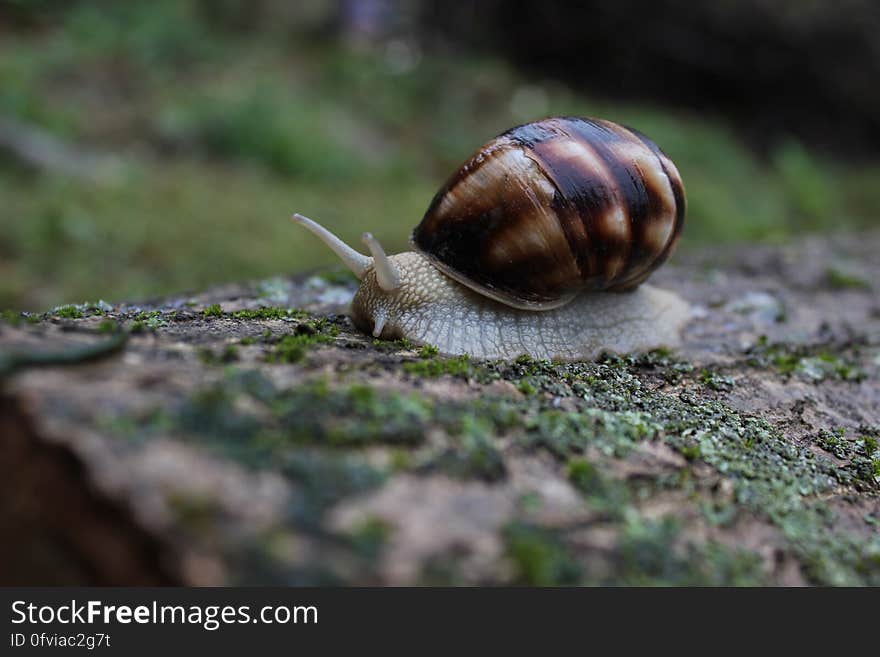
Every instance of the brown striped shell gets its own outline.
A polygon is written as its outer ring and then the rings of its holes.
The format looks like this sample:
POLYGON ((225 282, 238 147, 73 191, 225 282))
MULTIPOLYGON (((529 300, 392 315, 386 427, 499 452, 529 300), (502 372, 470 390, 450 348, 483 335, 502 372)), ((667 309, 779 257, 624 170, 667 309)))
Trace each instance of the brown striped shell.
POLYGON ((564 305, 583 290, 627 291, 636 287, 667 259, 679 238, 685 215, 684 187, 675 165, 650 139, 632 129, 604 120, 567 117, 547 119, 513 128, 484 145, 452 176, 434 198, 411 240, 415 250, 426 256, 444 273, 482 294, 517 308, 548 309, 564 305))

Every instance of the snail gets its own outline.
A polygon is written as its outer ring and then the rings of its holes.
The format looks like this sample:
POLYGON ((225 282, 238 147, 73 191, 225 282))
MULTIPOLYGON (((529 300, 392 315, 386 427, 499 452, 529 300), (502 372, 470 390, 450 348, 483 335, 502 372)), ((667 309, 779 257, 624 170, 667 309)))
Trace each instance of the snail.
POLYGON ((675 164, 649 139, 639 132, 606 120, 559 116, 515 127, 485 144, 454 173, 433 199, 410 239, 413 250, 389 257, 370 232, 362 235, 371 257, 361 254, 315 222, 298 213, 292 218, 327 244, 362 282, 351 304, 351 319, 359 329, 385 339, 403 338, 436 346, 440 352, 486 358, 514 358, 520 355, 567 361, 589 359, 604 351, 624 353, 678 345, 680 330, 691 314, 688 303, 673 293, 643 283, 669 256, 680 237, 685 215, 685 191, 675 164))

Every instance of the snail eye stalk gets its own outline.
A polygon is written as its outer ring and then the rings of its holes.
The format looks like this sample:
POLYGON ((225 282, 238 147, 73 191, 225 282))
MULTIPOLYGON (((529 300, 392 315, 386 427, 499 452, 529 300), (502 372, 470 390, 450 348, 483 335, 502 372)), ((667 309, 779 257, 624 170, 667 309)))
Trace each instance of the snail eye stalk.
POLYGON ((367 271, 373 264, 373 259, 358 252, 344 242, 324 227, 310 219, 300 214, 294 214, 290 219, 295 223, 304 227, 315 235, 325 243, 359 279, 363 278, 367 271))
POLYGON ((365 232, 362 237, 364 243, 370 251, 373 257, 373 263, 377 278, 377 282, 382 290, 387 293, 395 292, 400 286, 400 276, 395 266, 388 257, 378 241, 371 233, 365 232))

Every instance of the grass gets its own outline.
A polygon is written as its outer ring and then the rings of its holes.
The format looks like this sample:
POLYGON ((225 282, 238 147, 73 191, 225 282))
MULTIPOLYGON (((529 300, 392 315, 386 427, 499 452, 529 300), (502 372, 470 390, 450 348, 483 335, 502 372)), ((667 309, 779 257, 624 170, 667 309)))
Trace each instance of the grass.
POLYGON ((112 178, 99 183, 28 171, 0 159, 0 308, 39 310, 86 298, 129 299, 203 287, 213 283, 302 271, 335 264, 333 256, 285 219, 295 210, 311 215, 354 244, 367 227, 392 251, 406 249, 407 237, 441 183, 479 145, 507 127, 548 114, 600 115, 634 126, 653 137, 678 164, 688 189, 689 217, 684 246, 731 240, 779 240, 808 231, 873 225, 880 210, 880 163, 852 165, 831 161, 796 141, 783 142, 763 160, 745 148, 723 121, 660 107, 616 103, 584 96, 557 85, 525 80, 504 64, 486 57, 424 55, 415 67, 400 71, 380 52, 350 51, 339 45, 269 32, 231 34, 203 20, 196 2, 137 1, 109 6, 83 2, 56 11, 43 29, 5 34, 0 46, 0 113, 27 121, 77 145, 120 156, 123 163, 112 178))

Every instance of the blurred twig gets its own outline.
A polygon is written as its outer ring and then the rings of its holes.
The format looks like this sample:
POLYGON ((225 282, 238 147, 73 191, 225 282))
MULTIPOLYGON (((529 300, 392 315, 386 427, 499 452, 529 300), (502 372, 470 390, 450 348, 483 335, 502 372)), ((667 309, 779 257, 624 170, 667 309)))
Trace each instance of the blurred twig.
POLYGON ((0 116, 0 153, 5 153, 26 166, 40 170, 95 181, 105 180, 113 176, 118 167, 118 163, 114 157, 99 154, 76 147, 37 127, 6 116, 0 116))
POLYGON ((61 351, 26 350, 18 351, 0 351, 0 380, 19 370, 29 367, 69 365, 100 359, 120 351, 126 345, 128 338, 128 333, 120 331, 107 339, 96 343, 74 347, 61 351))

